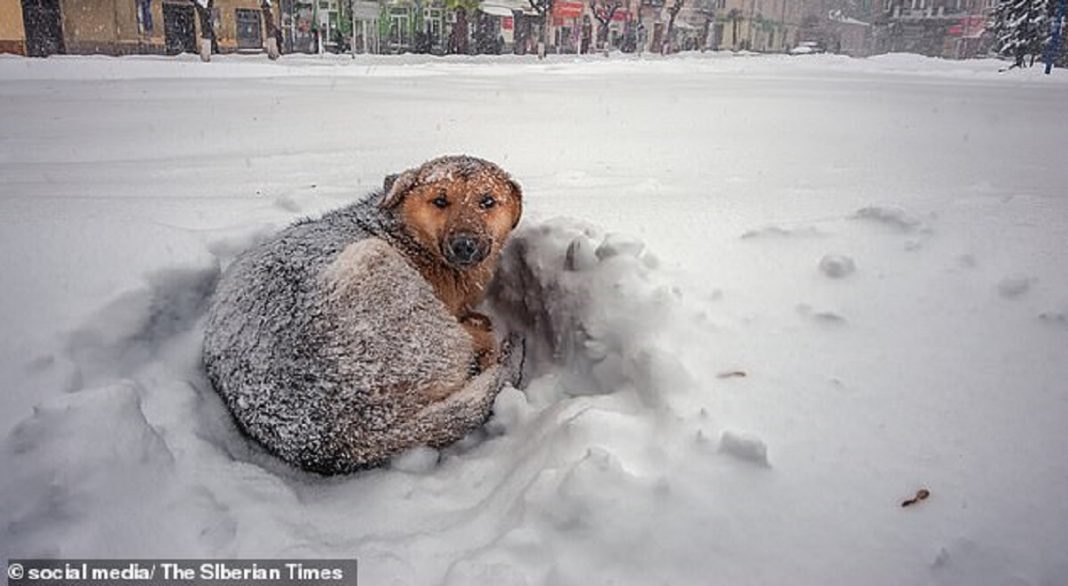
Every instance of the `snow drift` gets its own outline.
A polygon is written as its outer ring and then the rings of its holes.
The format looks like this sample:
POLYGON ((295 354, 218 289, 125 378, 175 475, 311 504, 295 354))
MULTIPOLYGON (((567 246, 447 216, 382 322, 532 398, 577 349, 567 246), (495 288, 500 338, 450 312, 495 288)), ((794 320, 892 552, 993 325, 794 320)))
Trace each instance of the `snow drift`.
MULTIPOLYGON (((670 469, 692 458, 715 462, 718 442, 706 412, 682 416, 670 407, 670 396, 694 390, 692 377, 675 358, 668 331, 680 322, 678 290, 658 274, 656 258, 638 241, 565 219, 522 226, 507 247, 490 300, 504 327, 528 337, 527 389, 502 391, 487 427, 439 453, 424 447, 399 457, 392 468, 328 480, 287 467, 240 434, 204 376, 198 357, 206 300, 226 258, 154 277, 140 291, 122 296, 71 337, 69 351, 75 362, 84 364, 85 387, 41 405, 15 428, 5 445, 4 501, 15 504, 4 519, 6 545, 25 556, 238 556, 267 551, 360 557, 371 582, 390 577, 422 582, 443 576, 446 583, 464 584, 494 579, 521 583, 534 575, 553 583, 577 581, 594 571, 627 578, 652 556, 680 556, 673 541, 649 548, 648 533, 664 518, 682 513, 695 487, 677 486, 670 469), (377 541, 388 534, 408 548, 447 546, 421 563, 398 567, 397 552, 377 541), (600 556, 567 553, 569 540, 602 542, 600 556), (336 530, 345 535, 340 542, 321 538, 336 530), (626 550, 633 560, 625 565, 614 558, 626 550), (528 559, 530 548, 544 551, 528 559)), ((725 436, 723 453, 750 460, 754 439, 740 440, 725 436)))

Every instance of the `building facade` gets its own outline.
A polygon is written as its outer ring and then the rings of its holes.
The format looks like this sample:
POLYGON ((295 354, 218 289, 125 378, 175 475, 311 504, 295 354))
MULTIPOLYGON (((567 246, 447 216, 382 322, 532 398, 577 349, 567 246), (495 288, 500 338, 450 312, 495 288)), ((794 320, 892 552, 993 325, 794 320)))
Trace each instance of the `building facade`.
POLYGON ((21 0, 0 0, 0 53, 10 53, 26 55, 26 48, 25 29, 23 20, 21 0))
POLYGON ((798 0, 714 0, 713 8, 715 15, 711 46, 723 50, 744 50, 762 52, 784 52, 797 45, 800 39, 801 22, 809 6, 798 0))
POLYGON ((969 58, 986 53, 990 48, 993 39, 987 29, 990 15, 996 4, 996 0, 884 0, 881 13, 875 23, 875 52, 910 52, 931 56, 951 58, 969 58))
MULTIPOLYGON (((68 53, 73 54, 93 53, 115 55, 138 53, 176 54, 184 52, 197 52, 197 39, 203 31, 192 0, 0 0, 0 51, 9 51, 34 56, 68 53)), ((218 52, 262 51, 266 37, 266 15, 259 0, 216 0, 211 11, 212 28, 214 32, 213 49, 218 52)), ((277 8, 270 12, 271 18, 277 18, 277 8)))

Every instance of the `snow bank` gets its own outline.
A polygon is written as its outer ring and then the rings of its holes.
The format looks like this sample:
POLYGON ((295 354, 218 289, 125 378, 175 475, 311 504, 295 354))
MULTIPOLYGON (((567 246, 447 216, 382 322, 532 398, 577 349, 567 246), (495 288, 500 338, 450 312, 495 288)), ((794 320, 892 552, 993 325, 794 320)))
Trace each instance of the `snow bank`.
MULTIPOLYGON (((326 480, 287 468, 239 435, 204 378, 198 356, 205 302, 218 275, 218 262, 150 277, 144 289, 122 295, 70 336, 68 348, 86 386, 41 404, 3 443, 5 476, 0 485, 6 503, 3 521, 5 550, 19 556, 169 555, 173 556, 275 554, 360 556, 369 583, 398 578, 416 583, 466 584, 480 581, 575 583, 597 574, 631 582, 635 575, 663 579, 666 566, 679 581, 692 572, 683 562, 695 554, 693 536, 681 530, 650 544, 649 535, 700 514, 704 490, 679 469, 716 467, 718 433, 707 412, 679 413, 671 399, 697 391, 696 380, 675 357, 680 339, 670 337, 682 324, 681 293, 659 274, 658 262, 640 241, 563 219, 523 225, 508 247, 491 297, 502 325, 528 334, 528 387, 503 391, 486 428, 440 454, 425 447, 400 456, 390 469, 326 480)), ((758 437, 724 433, 723 454, 766 464, 766 447, 758 437)))
POLYGON ((607 59, 600 55, 550 55, 539 61, 535 55, 466 56, 396 55, 283 55, 278 61, 269 61, 265 55, 212 55, 210 64, 204 64, 198 56, 189 54, 174 56, 135 55, 118 57, 100 56, 53 56, 43 59, 0 54, 0 79, 41 80, 100 80, 183 78, 217 79, 234 78, 283 78, 319 76, 409 78, 438 77, 459 74, 478 77, 510 76, 523 71, 563 76, 577 74, 603 76, 640 68, 648 72, 676 73, 687 72, 786 76, 836 73, 843 74, 884 74, 1009 82, 1068 83, 1068 73, 1059 68, 1047 77, 1039 67, 1006 71, 1007 62, 994 59, 952 60, 905 53, 885 54, 862 59, 830 54, 788 55, 722 52, 686 52, 670 56, 614 53, 607 59))
POLYGON ((491 303, 512 329, 528 333, 529 370, 536 374, 556 369, 565 375, 564 384, 575 394, 607 393, 630 389, 648 406, 660 405, 671 392, 693 386, 690 375, 675 357, 677 353, 665 336, 671 330, 681 298, 680 290, 654 277, 659 262, 640 241, 617 234, 606 235, 589 225, 560 218, 543 224, 527 225, 514 234, 500 265, 497 280, 489 295, 491 303))

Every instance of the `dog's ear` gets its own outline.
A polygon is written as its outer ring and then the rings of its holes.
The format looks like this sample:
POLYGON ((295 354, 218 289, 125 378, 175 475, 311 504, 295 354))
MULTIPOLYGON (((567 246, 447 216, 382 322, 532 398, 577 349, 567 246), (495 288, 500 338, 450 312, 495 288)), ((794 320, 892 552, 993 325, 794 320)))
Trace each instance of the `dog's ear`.
POLYGON ((388 209, 394 207, 400 203, 406 193, 415 185, 417 176, 415 170, 409 170, 399 174, 393 174, 386 177, 383 184, 383 197, 379 204, 380 208, 388 209))
POLYGON ((514 179, 509 179, 508 183, 512 190, 515 201, 514 210, 514 216, 512 225, 512 229, 515 229, 519 222, 522 214, 522 190, 518 183, 514 179))

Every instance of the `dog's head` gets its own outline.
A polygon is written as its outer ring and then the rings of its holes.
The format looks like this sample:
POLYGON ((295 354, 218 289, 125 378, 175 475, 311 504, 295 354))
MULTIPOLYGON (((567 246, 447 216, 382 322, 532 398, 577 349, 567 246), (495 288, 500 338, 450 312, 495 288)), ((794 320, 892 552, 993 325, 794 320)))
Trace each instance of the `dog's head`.
POLYGON ((512 229, 518 224, 522 209, 522 192, 518 184, 505 172, 493 163, 469 156, 447 156, 432 160, 418 167, 386 178, 380 206, 393 212, 410 236, 422 247, 455 269, 466 270, 481 265, 485 260, 496 257, 512 229))

